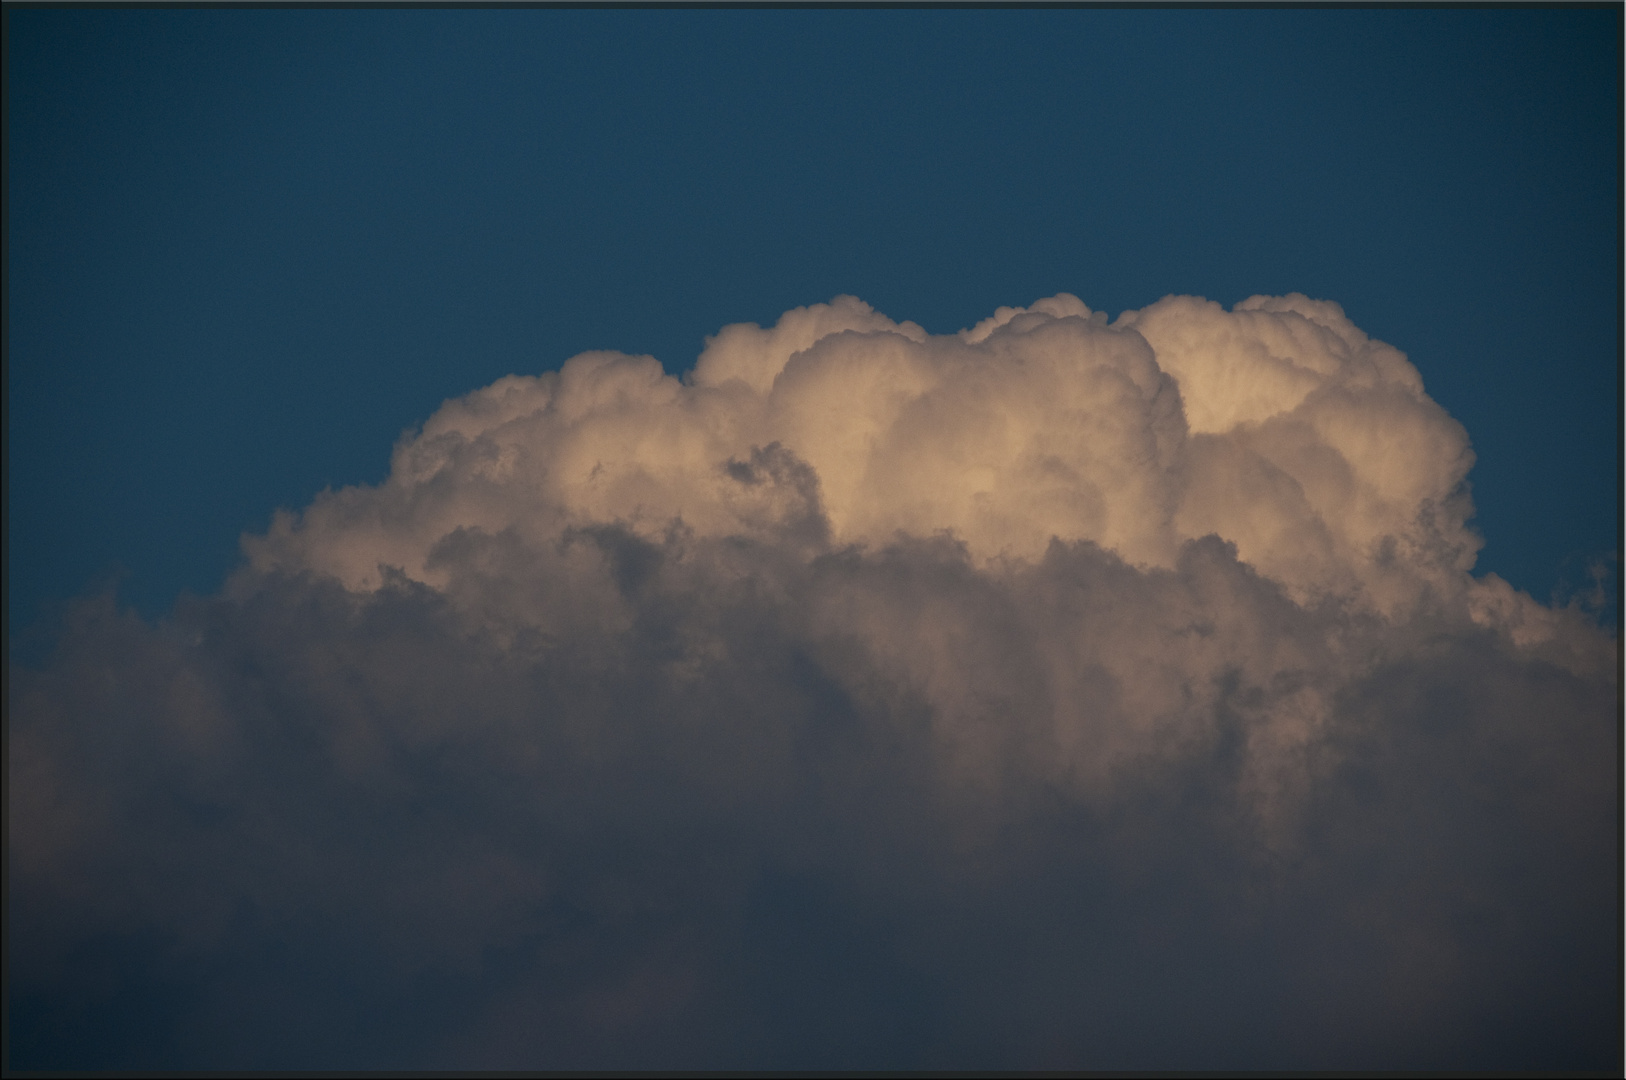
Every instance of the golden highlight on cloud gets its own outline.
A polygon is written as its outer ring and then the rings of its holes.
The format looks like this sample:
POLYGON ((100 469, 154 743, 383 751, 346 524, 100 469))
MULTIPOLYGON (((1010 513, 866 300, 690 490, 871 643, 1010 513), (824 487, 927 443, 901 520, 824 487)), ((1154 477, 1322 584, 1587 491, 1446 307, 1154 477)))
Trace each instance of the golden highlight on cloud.
POLYGON ((1239 558, 1302 602, 1333 598, 1388 615, 1404 614, 1427 588, 1452 603, 1489 588, 1466 576, 1481 541, 1465 525, 1472 511, 1464 481, 1473 460, 1465 431, 1425 395, 1420 377, 1403 355, 1355 328, 1336 305, 1299 296, 1250 298, 1231 311, 1193 297, 1171 297, 1112 322, 1063 293, 1026 308, 1004 308, 969 331, 934 338, 912 322, 895 323, 852 296, 789 312, 769 331, 751 324, 728 326, 711 339, 688 379, 669 377, 654 358, 590 352, 541 377, 511 377, 445 406, 397 449, 387 483, 330 494, 248 544, 252 567, 329 573, 353 589, 377 588, 381 565, 438 588, 449 571, 434 568, 436 545, 457 528, 541 544, 583 527, 616 523, 648 539, 679 523, 697 538, 760 534, 785 498, 828 524, 827 545, 875 548, 903 536, 953 535, 978 564, 1041 558, 1052 542, 1090 541, 1142 569, 1173 567, 1183 543, 1213 534, 1236 546, 1239 558), (812 488, 763 487, 747 463, 768 449, 809 469, 812 488))
MULTIPOLYGON (((216 598, 187 601, 156 627, 89 600, 72 613, 48 664, 12 673, 9 781, 15 994, 58 1034, 116 1008, 119 993, 150 992, 151 1031, 113 1064, 755 1067, 1592 1067, 1615 1056, 1616 642, 1580 611, 1544 606, 1474 567, 1469 435, 1432 400, 1406 356, 1358 330, 1335 304, 1294 294, 1221 305, 1177 296, 1112 319, 1063 293, 939 336, 847 296, 717 332, 682 380, 653 359, 600 351, 451 400, 397 446, 384 483, 329 492, 244 543, 246 561, 216 598), (362 1002, 341 1022, 323 1002, 362 1002)), ((72 1063, 70 1050, 23 1027, 38 1062, 72 1063)))

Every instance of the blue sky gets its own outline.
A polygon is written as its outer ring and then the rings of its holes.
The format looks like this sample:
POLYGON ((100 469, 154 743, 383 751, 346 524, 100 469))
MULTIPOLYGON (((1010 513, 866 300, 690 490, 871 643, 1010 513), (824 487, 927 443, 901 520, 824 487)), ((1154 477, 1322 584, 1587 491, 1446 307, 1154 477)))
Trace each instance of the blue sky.
POLYGON ((151 618, 184 590, 210 593, 238 559, 237 537, 329 486, 382 480, 391 443, 448 399, 509 373, 548 370, 585 348, 654 353, 672 373, 691 366, 707 333, 847 292, 939 334, 1061 290, 1112 313, 1184 292, 1231 304, 1255 293, 1299 292, 1340 302, 1358 326, 1408 353, 1435 399, 1468 428, 1479 461, 1470 478, 1486 543, 1478 564, 1542 599, 1586 584, 1587 566, 1618 548, 1619 59, 1616 10, 972 11, 209 11, 8 10, 8 617, 13 628, 118 572, 122 596, 151 618))

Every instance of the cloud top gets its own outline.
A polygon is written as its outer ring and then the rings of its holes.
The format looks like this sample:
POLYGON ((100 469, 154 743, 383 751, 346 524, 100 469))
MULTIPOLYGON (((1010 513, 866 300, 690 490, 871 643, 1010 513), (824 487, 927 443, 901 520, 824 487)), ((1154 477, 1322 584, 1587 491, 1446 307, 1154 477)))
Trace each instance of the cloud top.
POLYGON ((953 534, 978 561, 1040 558, 1051 541, 1090 541, 1140 567, 1171 567, 1183 542, 1213 534, 1235 545, 1242 560, 1301 599, 1332 596, 1390 614, 1427 588, 1460 595, 1480 542, 1467 525, 1472 509, 1464 481, 1473 459, 1465 431, 1424 394, 1418 373, 1398 350, 1366 338, 1335 304, 1299 296, 1250 298, 1231 311, 1192 297, 1171 297, 1112 321, 1063 293, 1025 308, 1007 308, 959 335, 930 336, 912 322, 895 323, 852 296, 787 312, 773 328, 731 325, 712 337, 686 381, 667 376, 655 359, 602 352, 579 355, 554 374, 511 378, 446 405, 398 448, 385 485, 330 494, 247 545, 253 567, 330 573, 351 588, 376 587, 381 564, 433 585, 444 581, 429 565, 437 543, 457 528, 543 539, 573 528, 616 523, 653 537, 676 521, 708 538, 760 529, 767 500, 808 500, 814 491, 751 480, 739 464, 771 446, 810 467, 830 545, 884 545, 898 535, 953 534))

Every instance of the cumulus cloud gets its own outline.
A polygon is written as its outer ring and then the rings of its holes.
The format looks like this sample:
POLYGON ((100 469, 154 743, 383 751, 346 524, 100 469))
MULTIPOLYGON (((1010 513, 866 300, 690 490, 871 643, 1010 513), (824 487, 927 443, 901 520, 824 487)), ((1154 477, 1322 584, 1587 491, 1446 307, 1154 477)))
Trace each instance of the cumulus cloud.
POLYGON ((600 351, 454 399, 397 445, 384 483, 326 493, 254 538, 224 589, 149 627, 103 598, 76 607, 48 664, 11 670, 8 778, 13 1064, 560 1066, 1611 1067, 1616 1063, 1616 642, 1578 611, 1544 606, 1474 566, 1469 442, 1399 351, 1360 332, 1336 304, 1292 294, 1221 305, 1177 296, 1111 320, 1065 293, 940 336, 844 297, 717 333, 682 380, 653 359, 600 351))

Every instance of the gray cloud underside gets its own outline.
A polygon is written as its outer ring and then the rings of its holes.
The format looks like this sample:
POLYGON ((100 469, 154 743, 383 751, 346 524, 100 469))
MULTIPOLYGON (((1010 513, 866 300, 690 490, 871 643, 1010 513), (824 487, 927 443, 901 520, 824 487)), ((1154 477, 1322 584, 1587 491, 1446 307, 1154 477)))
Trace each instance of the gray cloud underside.
POLYGON ((400 447, 387 484, 331 494, 248 545, 249 560, 218 597, 186 600, 155 626, 93 598, 70 609, 48 662, 9 670, 8 840, 12 1066, 1233 1067, 1614 1068, 1618 1063, 1616 643, 1585 619, 1471 575, 1466 441, 1397 352, 1364 340, 1330 304, 1258 298, 1230 313, 1178 297, 1109 325, 1069 297, 938 339, 845 300, 718 334, 689 382, 664 380, 639 360, 594 354, 539 382, 512 381, 449 405, 400 447))

